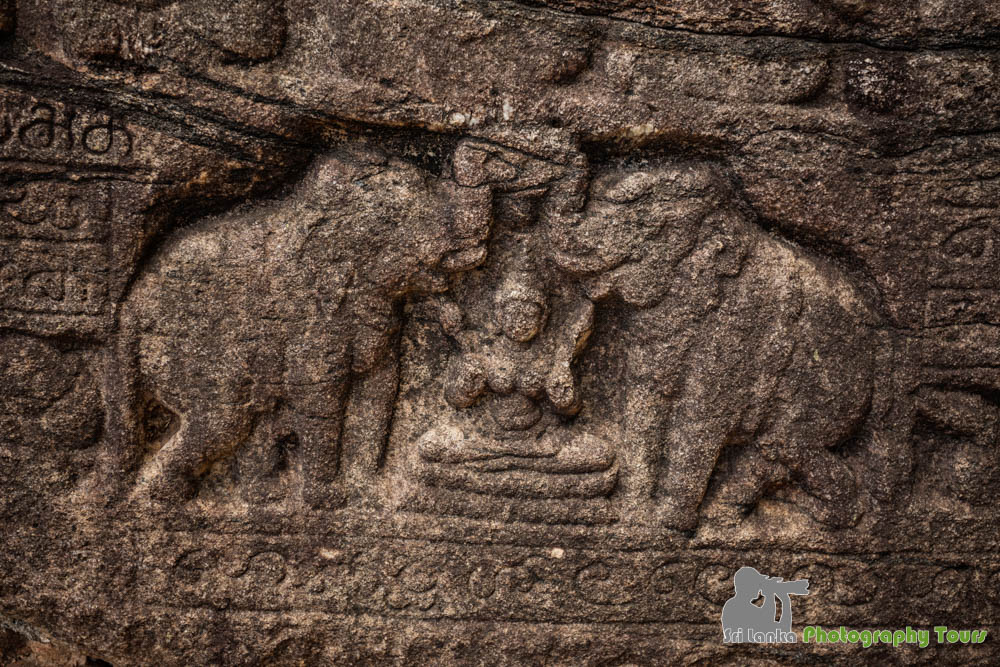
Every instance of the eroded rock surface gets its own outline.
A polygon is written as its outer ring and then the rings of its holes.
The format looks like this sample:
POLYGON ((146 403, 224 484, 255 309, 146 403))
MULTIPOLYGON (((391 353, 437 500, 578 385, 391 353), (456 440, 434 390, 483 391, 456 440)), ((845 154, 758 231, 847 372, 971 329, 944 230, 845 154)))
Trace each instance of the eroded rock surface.
POLYGON ((874 3, 857 0, 515 1, 2 0, 0 12, 0 665, 627 664, 990 664, 1000 659, 1000 546, 995 508, 1000 492, 1000 133, 1000 10, 991 1, 874 3), (794 627, 987 629, 986 642, 894 646, 722 643, 721 614, 741 566, 788 580, 809 579, 809 595, 793 594, 794 627))

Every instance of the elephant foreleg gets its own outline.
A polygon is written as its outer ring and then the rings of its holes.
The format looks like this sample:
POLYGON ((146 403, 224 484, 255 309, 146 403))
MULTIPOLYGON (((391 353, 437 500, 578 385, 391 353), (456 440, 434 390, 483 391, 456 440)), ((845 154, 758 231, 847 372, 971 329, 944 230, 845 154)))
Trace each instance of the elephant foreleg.
POLYGON ((699 374, 688 381, 673 411, 666 441, 667 455, 667 468, 665 474, 661 475, 660 493, 664 496, 661 508, 661 519, 667 525, 683 530, 690 530, 697 526, 699 509, 721 450, 732 432, 738 417, 731 403, 723 401, 720 393, 715 391, 709 377, 699 374))
POLYGON ((343 455, 345 471, 350 481, 359 483, 361 487, 370 486, 371 477, 379 470, 383 460, 398 389, 398 358, 393 354, 377 367, 369 371, 353 383, 346 412, 343 443, 343 455))
MULTIPOLYGON (((660 457, 663 434, 669 407, 669 401, 654 383, 633 379, 627 389, 625 413, 626 417, 621 466, 623 473, 621 481, 622 492, 625 497, 641 506, 648 503, 655 493, 657 484, 657 468, 660 457)), ((631 513, 637 508, 630 508, 631 513)))

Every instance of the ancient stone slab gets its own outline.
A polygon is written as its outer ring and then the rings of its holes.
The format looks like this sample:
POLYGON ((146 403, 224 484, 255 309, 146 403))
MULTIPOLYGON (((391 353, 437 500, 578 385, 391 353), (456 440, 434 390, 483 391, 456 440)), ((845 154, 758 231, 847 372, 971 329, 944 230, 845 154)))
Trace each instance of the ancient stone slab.
POLYGON ((0 665, 467 664, 991 664, 999 658, 1000 542, 994 509, 1000 490, 1000 244, 997 236, 1000 12, 990 1, 870 3, 859 0, 511 1, 16 0, 0 4, 0 665), (743 566, 790 581, 808 579, 808 595, 794 594, 794 627, 985 629, 987 641, 910 645, 724 643, 720 616, 743 566))

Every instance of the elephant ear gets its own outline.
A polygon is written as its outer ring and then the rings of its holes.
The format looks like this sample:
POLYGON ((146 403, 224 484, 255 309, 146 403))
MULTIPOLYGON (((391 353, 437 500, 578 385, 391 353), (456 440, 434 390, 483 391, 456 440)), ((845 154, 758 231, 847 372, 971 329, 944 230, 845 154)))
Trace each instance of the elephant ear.
POLYGON ((592 299, 599 300, 614 291, 629 305, 639 308, 647 308, 661 301, 668 293, 674 280, 675 267, 668 261, 669 250, 663 244, 654 242, 646 248, 645 255, 640 261, 627 263, 611 271, 590 280, 587 286, 588 294, 592 299))
MULTIPOLYGON (((646 219, 663 221, 654 234, 645 234, 638 246, 638 250, 612 270, 593 277, 588 284, 588 293, 596 300, 616 292, 627 304, 639 308, 652 307, 666 298, 703 304, 716 295, 723 278, 738 274, 747 249, 737 225, 730 231, 726 226, 730 221, 716 218, 719 214, 713 212, 705 216, 700 199, 674 201, 669 207, 652 206, 638 212, 646 219)), ((644 178, 621 184, 633 196, 647 185, 644 178)))
POLYGON ((726 282, 740 273, 749 254, 752 242, 752 229, 739 212, 727 210, 711 212, 703 221, 697 240, 691 252, 677 264, 672 272, 668 298, 674 301, 676 306, 684 311, 702 315, 717 307, 723 297, 723 289, 726 282))

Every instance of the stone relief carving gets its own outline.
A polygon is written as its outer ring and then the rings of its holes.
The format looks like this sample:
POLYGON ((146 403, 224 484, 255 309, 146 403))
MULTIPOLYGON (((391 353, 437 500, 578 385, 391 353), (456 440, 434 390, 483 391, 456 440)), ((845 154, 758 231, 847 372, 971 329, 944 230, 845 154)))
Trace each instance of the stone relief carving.
MULTIPOLYGON (((398 328, 398 301, 410 293, 442 291, 446 272, 469 268, 481 260, 492 217, 489 186, 467 187, 431 175, 374 149, 351 144, 318 158, 292 194, 263 207, 237 211, 192 225, 174 234, 135 284, 121 309, 117 369, 124 373, 109 382, 119 392, 118 418, 109 428, 120 440, 109 448, 109 464, 98 488, 130 479, 137 464, 136 492, 177 502, 189 494, 189 487, 217 460, 241 447, 266 420, 265 433, 294 433, 302 459, 303 498, 311 505, 340 504, 341 438, 348 403, 363 412, 366 422, 351 463, 369 475, 378 464, 395 396, 395 358, 390 344, 398 328), (141 396, 147 393, 179 422, 145 461, 137 461, 141 450, 141 396)), ((476 150, 474 144, 462 144, 456 153, 476 150)))
POLYGON ((592 181, 579 174, 566 177, 545 195, 535 217, 497 218, 490 247, 497 248, 475 275, 453 289, 458 304, 444 308, 443 325, 454 345, 441 390, 447 404, 413 448, 414 473, 429 485, 516 498, 596 498, 617 492, 628 499, 629 519, 644 514, 668 526, 687 529, 697 526, 699 507, 723 448, 743 448, 738 476, 722 496, 730 504, 751 508, 768 487, 789 479, 806 492, 800 499, 817 521, 833 525, 854 525, 863 511, 859 483, 847 461, 831 451, 857 434, 873 402, 877 315, 842 271, 762 231, 722 173, 706 163, 680 163, 599 173, 592 181), (603 340, 599 354, 618 355, 622 385, 587 396, 580 382, 578 360, 592 339, 595 318, 615 319, 620 345, 612 352, 603 340), (619 407, 613 416, 598 416, 590 402, 617 399, 619 407))
POLYGON ((371 146, 349 143, 317 159, 290 194, 191 224, 171 234, 130 290, 119 314, 119 334, 107 386, 114 409, 94 490, 104 495, 124 485, 130 495, 171 505, 193 497, 200 479, 227 459, 238 458, 241 492, 251 504, 281 499, 268 478, 294 458, 300 494, 309 507, 338 507, 346 500, 348 484, 364 495, 382 464, 396 404, 401 300, 428 297, 449 342, 436 419, 405 448, 408 481, 464 493, 520 499, 608 499, 628 507, 618 518, 692 530, 723 449, 735 449, 740 469, 721 494, 722 502, 749 512, 768 488, 788 480, 806 492, 798 498, 817 521, 836 526, 854 525, 864 511, 858 481, 848 462, 831 451, 856 434, 872 403, 876 314, 838 268, 764 232, 722 171, 704 162, 669 162, 589 174, 582 154, 562 165, 494 144, 463 140, 450 158, 453 174, 437 177, 371 146), (615 318, 621 341, 613 351, 623 384, 609 391, 620 408, 614 416, 598 414, 580 378, 580 356, 587 351, 597 318, 615 318))
POLYGON ((287 24, 284 13, 284 0, 238 0, 234 3, 215 0, 141 0, 137 3, 118 0, 99 0, 94 3, 99 11, 83 11, 73 3, 60 0, 55 5, 56 16, 72 56, 93 59, 119 59, 141 63, 160 58, 191 64, 202 58, 232 63, 251 63, 269 60, 280 53, 286 40, 287 24))
MULTIPOLYGON (((811 512, 821 521, 844 524, 856 520, 857 489, 848 466, 826 450, 849 438, 868 409, 872 388, 871 338, 864 330, 874 324, 874 316, 848 281, 833 268, 770 237, 754 226, 718 174, 703 166, 613 175, 614 183, 601 186, 585 219, 608 217, 651 226, 628 239, 632 256, 603 258, 599 287, 638 307, 628 323, 629 386, 627 439, 642 449, 637 458, 656 472, 636 484, 664 495, 675 525, 694 526, 696 510, 723 445, 754 444, 763 459, 783 465, 812 498, 811 512)), ((555 232, 564 247, 586 238, 572 227, 555 232)), ((566 254, 563 261, 571 271, 588 271, 585 245, 582 262, 566 254)), ((746 491, 753 502, 767 480, 748 481, 746 491)))
POLYGON ((760 457, 742 473, 743 503, 752 505, 775 472, 765 462, 777 464, 805 490, 812 515, 824 523, 847 526, 858 519, 858 488, 848 465, 829 451, 852 436, 870 408, 874 374, 872 329, 878 320, 848 279, 831 265, 766 234, 756 226, 725 179, 706 164, 692 164, 610 173, 594 182, 585 211, 565 219, 557 215, 546 221, 559 266, 587 281, 596 299, 619 298, 626 305, 627 391, 624 437, 636 463, 633 493, 662 496, 667 523, 688 529, 697 523, 697 510, 723 446, 753 446, 760 457), (616 237, 602 241, 597 231, 611 227, 616 237))
MULTIPOLYGON (((880 627, 963 623, 996 631, 1000 561, 992 507, 1000 490, 1000 312, 997 225, 997 11, 985 5, 882 10, 857 2, 673 3, 437 1, 319 3, 312 0, 36 0, 0 3, 0 664, 8 658, 9 628, 42 644, 48 632, 114 664, 478 663, 637 664, 774 660, 768 648, 716 646, 714 631, 738 566, 812 584, 795 618, 811 623, 880 627)), ((988 644, 904 657, 946 663, 996 662, 988 644)), ((779 658, 806 663, 831 656, 821 648, 779 658)), ((891 663, 901 654, 870 649, 867 659, 891 663)))

